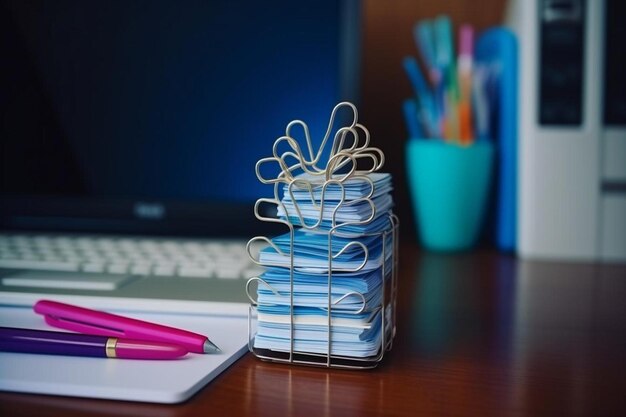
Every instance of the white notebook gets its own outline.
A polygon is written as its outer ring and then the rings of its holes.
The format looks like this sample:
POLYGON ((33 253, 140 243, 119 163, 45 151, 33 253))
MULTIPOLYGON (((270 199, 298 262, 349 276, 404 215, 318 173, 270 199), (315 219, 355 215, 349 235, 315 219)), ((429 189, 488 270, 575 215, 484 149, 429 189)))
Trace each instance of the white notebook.
MULTIPOLYGON (((247 318, 192 315, 169 315, 124 313, 126 316, 186 329, 205 335, 222 349, 222 353, 213 355, 190 354, 178 360, 150 361, 78 357, 0 352, 0 390, 18 392, 161 403, 179 403, 189 398, 233 363, 247 351, 247 318)), ((45 324, 43 317, 34 313, 30 308, 0 307, 0 326, 55 330, 45 324)))

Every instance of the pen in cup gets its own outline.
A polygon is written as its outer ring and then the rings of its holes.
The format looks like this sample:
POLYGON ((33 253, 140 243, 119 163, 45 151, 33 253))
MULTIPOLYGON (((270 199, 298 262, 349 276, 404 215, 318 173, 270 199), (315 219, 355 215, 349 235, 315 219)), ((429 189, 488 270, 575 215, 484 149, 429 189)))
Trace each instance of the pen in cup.
POLYGON ((403 66, 414 89, 418 101, 416 102, 417 110, 416 115, 422 126, 425 133, 430 137, 434 137, 439 135, 439 130, 438 126, 436 105, 433 96, 427 83, 415 59, 411 57, 405 57, 403 61, 403 66))
POLYGON ((473 29, 471 25, 464 24, 459 30, 459 53, 457 62, 457 66, 459 85, 459 130, 461 143, 468 144, 473 140, 471 113, 472 115, 471 102, 471 93, 473 58, 473 29))
POLYGON ((419 22, 414 26, 413 33, 415 42, 418 50, 428 70, 429 79, 432 85, 436 87, 441 81, 441 74, 436 62, 436 55, 432 25, 427 19, 419 22))
MULTIPOLYGON (((422 75, 416 60, 411 57, 405 57, 402 63, 415 92, 416 120, 420 132, 427 137, 436 138, 466 146, 478 139, 484 139, 489 135, 490 121, 493 103, 494 78, 497 78, 497 69, 484 70, 474 63, 474 28, 468 24, 461 25, 458 34, 458 54, 455 53, 452 22, 448 16, 441 15, 431 20, 421 20, 414 25, 412 33, 419 55, 422 59, 427 73, 427 78, 422 75)), ((406 102, 403 109, 408 131, 416 131, 413 120, 409 119, 409 113, 406 102)))
POLYGON ((406 99, 403 103, 403 110, 406 124, 409 134, 410 138, 420 138, 425 137, 423 130, 418 122, 418 109, 414 99, 406 99))

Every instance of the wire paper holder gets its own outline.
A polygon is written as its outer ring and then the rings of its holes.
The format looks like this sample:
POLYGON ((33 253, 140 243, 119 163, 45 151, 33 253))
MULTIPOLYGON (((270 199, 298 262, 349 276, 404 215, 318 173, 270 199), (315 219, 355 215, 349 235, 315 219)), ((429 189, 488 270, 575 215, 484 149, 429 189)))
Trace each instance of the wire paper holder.
POLYGON ((288 124, 285 135, 278 138, 273 145, 273 156, 260 159, 255 166, 256 174, 261 183, 274 185, 274 198, 259 198, 254 207, 255 216, 262 221, 284 224, 289 229, 290 241, 289 254, 283 251, 266 236, 256 236, 247 243, 247 250, 252 261, 261 266, 285 266, 262 263, 251 252, 255 243, 270 245, 280 256, 289 257, 289 295, 281 294, 260 276, 251 277, 246 284, 246 292, 251 302, 248 315, 249 350, 260 359, 274 362, 342 368, 373 368, 382 360, 386 351, 391 349, 395 332, 398 254, 398 218, 390 210, 380 216, 386 216, 387 224, 382 230, 374 233, 359 233, 348 231, 348 227, 366 225, 378 218, 372 197, 376 188, 368 174, 378 171, 384 163, 384 154, 380 149, 369 146, 369 131, 357 122, 358 116, 357 109, 352 103, 343 102, 336 105, 332 112, 326 133, 317 152, 313 148, 307 124, 297 119, 288 124), (295 351, 294 280, 295 262, 294 239, 296 227, 321 233, 328 237, 327 264, 326 272, 328 285, 327 314, 327 338, 326 354, 295 351), (360 298, 363 304, 353 314, 359 314, 365 310, 380 311, 381 339, 377 355, 364 358, 332 354, 332 308, 351 296, 360 298), (253 319, 256 315, 259 304, 250 292, 254 282, 267 288, 276 295, 289 297, 290 314, 289 318, 290 338, 290 348, 288 352, 254 348, 253 319), (382 249, 381 284, 380 304, 367 307, 365 296, 358 292, 352 291, 334 299, 332 295, 333 274, 344 272, 359 272, 369 261, 368 247, 356 240, 351 241, 335 254, 332 245, 333 237, 352 238, 373 236, 381 240, 382 249), (340 208, 360 203, 369 205, 372 213, 367 219, 359 221, 339 222, 336 218, 340 208), (337 114, 341 108, 349 108, 353 115, 351 123, 338 129, 334 136, 326 167, 318 167, 332 131, 337 114), (308 192, 314 207, 320 211, 316 221, 307 223, 294 194, 295 190, 308 192), (333 261, 347 251, 361 248, 364 259, 357 268, 344 269, 333 266, 333 261), (349 180, 368 182, 370 192, 363 197, 347 201, 344 183, 349 180), (324 198, 329 186, 340 190, 341 199, 329 209, 324 198), (305 157, 299 144, 292 133, 295 126, 300 126, 304 133, 309 159, 305 157), (261 173, 261 166, 271 163, 277 164, 280 172, 273 178, 266 178, 261 173), (276 217, 263 215, 260 209, 263 204, 275 205, 278 210, 276 217), (371 160, 372 166, 366 170, 357 170, 358 161, 371 160), (289 211, 281 197, 281 190, 290 197, 293 207, 289 211), (332 209, 330 225, 322 223, 332 209), (279 154, 281 144, 285 144, 291 149, 279 154), (288 158, 296 163, 289 165, 288 158), (316 191, 320 197, 317 205, 316 191))

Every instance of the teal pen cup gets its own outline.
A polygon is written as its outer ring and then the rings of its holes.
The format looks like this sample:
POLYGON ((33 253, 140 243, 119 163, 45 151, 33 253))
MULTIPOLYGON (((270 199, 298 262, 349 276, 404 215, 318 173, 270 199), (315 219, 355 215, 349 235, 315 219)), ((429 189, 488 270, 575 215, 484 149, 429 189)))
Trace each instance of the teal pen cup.
POLYGON ((468 146, 447 143, 439 139, 413 139, 408 140, 406 147, 406 158, 409 187, 419 236, 423 245, 428 249, 442 251, 457 251, 471 248, 476 242, 480 232, 486 208, 493 168, 494 152, 493 144, 488 141, 480 141, 468 146))

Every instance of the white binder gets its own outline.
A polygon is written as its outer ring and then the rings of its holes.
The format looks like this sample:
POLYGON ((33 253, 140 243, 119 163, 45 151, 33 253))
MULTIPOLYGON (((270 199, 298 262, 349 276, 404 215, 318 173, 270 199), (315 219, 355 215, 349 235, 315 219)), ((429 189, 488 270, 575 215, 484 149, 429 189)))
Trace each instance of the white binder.
POLYGON ((619 261, 626 261, 626 125, 605 125, 604 110, 605 98, 605 13, 607 4, 614 0, 591 1, 515 0, 510 3, 508 21, 518 36, 520 49, 519 162, 518 250, 521 257, 619 261), (582 53, 579 66, 570 63, 576 61, 576 41, 582 53), (575 96, 577 85, 581 88, 578 109, 575 96), (573 56, 567 56, 567 47, 571 47, 573 56))

